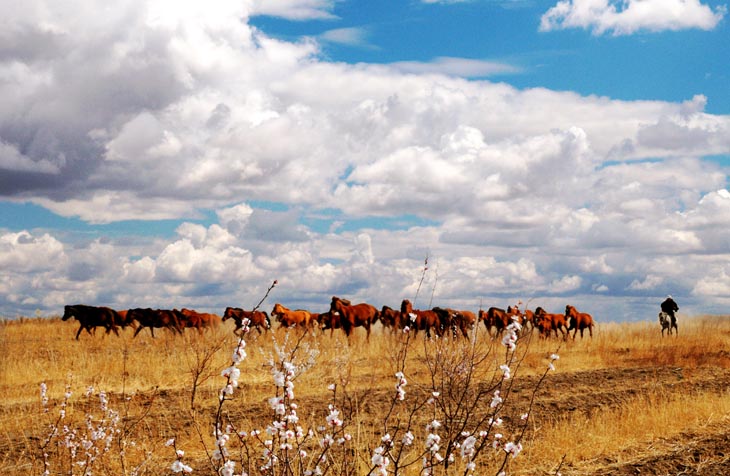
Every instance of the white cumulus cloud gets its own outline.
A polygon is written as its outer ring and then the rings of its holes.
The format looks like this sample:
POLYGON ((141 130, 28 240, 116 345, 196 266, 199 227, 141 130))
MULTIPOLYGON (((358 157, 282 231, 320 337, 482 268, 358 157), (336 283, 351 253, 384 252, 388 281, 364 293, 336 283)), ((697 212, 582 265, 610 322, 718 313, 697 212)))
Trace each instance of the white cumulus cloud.
POLYGON ((611 33, 615 35, 624 35, 643 30, 655 32, 667 30, 679 30, 695 28, 711 30, 721 21, 727 12, 727 8, 723 5, 714 9, 696 0, 562 0, 541 16, 540 31, 547 31, 571 28, 591 29, 596 35, 611 33))

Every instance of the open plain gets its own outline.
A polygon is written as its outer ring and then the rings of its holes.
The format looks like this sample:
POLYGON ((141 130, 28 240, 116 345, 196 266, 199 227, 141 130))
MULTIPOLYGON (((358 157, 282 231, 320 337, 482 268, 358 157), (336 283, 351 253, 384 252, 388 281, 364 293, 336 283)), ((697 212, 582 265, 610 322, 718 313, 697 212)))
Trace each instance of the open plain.
POLYGON ((220 395, 228 380, 220 372, 232 366, 231 356, 239 341, 230 322, 202 334, 188 330, 183 336, 164 331, 153 338, 146 331, 133 339, 131 328, 117 335, 83 333, 78 341, 74 339, 78 324, 57 319, 19 319, 0 324, 0 475, 82 474, 153 475, 190 471, 194 474, 226 474, 221 461, 235 461, 234 474, 304 474, 317 469, 312 457, 322 453, 322 438, 331 431, 340 436, 341 449, 329 451, 326 474, 426 474, 424 460, 435 474, 602 475, 730 475, 730 319, 723 316, 701 316, 681 319, 679 336, 661 337, 658 323, 598 323, 593 338, 543 339, 525 328, 513 353, 479 327, 470 342, 462 338, 425 339, 424 334, 392 334, 378 325, 368 341, 360 328, 349 340, 341 333, 279 329, 246 334, 246 356, 236 367, 241 371, 236 385, 221 402, 220 395), (264 436, 273 421, 282 421, 271 398, 285 398, 285 389, 274 382, 283 362, 293 363, 286 413, 294 407, 304 434, 293 439, 295 456, 282 440, 264 436), (216 425, 230 437, 223 460, 216 458, 216 425), (271 446, 283 459, 268 472, 262 469, 271 446), (467 435, 480 435, 486 435, 477 442, 474 455, 467 451, 467 435), (334 407, 341 422, 328 428, 334 407), (376 459, 377 448, 384 448, 389 460, 376 459), (440 448, 433 450, 433 433, 440 436, 440 448), (511 451, 506 442, 520 444, 520 451, 511 451), (413 438, 410 444, 403 443, 408 432, 413 438), (388 448, 386 434, 394 443, 388 448))

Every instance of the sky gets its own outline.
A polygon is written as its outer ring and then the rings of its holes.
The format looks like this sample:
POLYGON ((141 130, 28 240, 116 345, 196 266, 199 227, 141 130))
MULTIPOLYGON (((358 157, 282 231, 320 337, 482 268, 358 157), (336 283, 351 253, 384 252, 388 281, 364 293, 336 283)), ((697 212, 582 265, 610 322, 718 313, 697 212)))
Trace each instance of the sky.
POLYGON ((419 308, 438 306, 473 310, 517 304, 561 313, 569 303, 601 322, 656 320, 660 302, 671 293, 685 316, 728 313, 730 301, 730 33, 726 0, 218 0, 131 0, 101 4, 88 0, 0 0, 4 14, 0 20, 0 317, 60 315, 65 304, 194 309, 221 314, 226 306, 253 308, 275 279, 278 283, 262 308, 269 310, 276 302, 321 313, 333 295, 396 308, 407 297, 419 308))

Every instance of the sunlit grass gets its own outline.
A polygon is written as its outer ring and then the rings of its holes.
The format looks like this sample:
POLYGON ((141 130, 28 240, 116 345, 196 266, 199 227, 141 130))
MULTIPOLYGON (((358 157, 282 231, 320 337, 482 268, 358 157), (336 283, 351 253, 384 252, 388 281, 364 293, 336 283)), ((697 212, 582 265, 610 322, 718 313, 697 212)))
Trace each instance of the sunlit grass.
MULTIPOLYGON (((77 324, 53 319, 28 319, 0 323, 0 349, 4 353, 0 369, 0 390, 4 394, 0 423, 0 437, 32 453, 49 425, 49 415, 40 412, 39 385, 46 382, 53 412, 57 411, 68 384, 73 392, 69 415, 80 423, 95 403, 82 395, 89 385, 115 396, 115 404, 134 425, 130 437, 153 454, 151 461, 168 462, 171 454, 160 446, 173 434, 199 468, 207 458, 200 441, 212 445, 208 429, 222 382, 220 371, 227 366, 238 338, 232 332, 232 325, 199 336, 191 331, 183 337, 162 331, 153 339, 146 331, 133 339, 131 328, 121 332, 122 336, 83 333, 79 341, 74 340, 77 324), (189 400, 196 357, 210 351, 214 356, 204 370, 193 410, 189 400), (206 428, 201 437, 191 422, 206 428)), ((628 460, 646 452, 656 438, 667 438, 725 421, 730 414, 730 399, 726 391, 673 392, 665 382, 657 381, 656 389, 628 398, 620 404, 552 416, 541 414, 534 422, 524 453, 514 461, 516 471, 537 474, 556 465, 564 456, 572 465, 599 471, 607 455, 628 460)), ((544 339, 526 333, 517 346, 524 354, 514 378, 536 378, 543 373, 552 353, 560 354, 555 375, 570 375, 609 369, 672 368, 689 380, 709 368, 730 369, 730 318, 707 316, 680 321, 680 336, 662 337, 657 323, 601 323, 594 329, 594 338, 544 339)), ((323 418, 329 397, 327 386, 334 382, 349 393, 353 410, 350 430, 359 454, 368 455, 380 437, 379 414, 393 390, 394 375, 398 367, 396 355, 399 340, 378 326, 367 343, 360 328, 350 340, 340 332, 313 332, 303 338, 307 351, 315 356, 316 364, 296 379, 297 398, 302 407, 302 418, 314 425, 323 418)), ((248 359, 241 365, 241 387, 226 408, 243 428, 264 427, 269 410, 267 400, 272 396, 271 365, 277 346, 300 335, 300 331, 276 330, 260 335, 255 331, 247 336, 248 359)), ((413 339, 406 364, 410 395, 427 392, 431 384, 425 362, 427 349, 434 346, 420 334, 413 339)), ((479 327, 475 345, 493 358, 486 365, 496 369, 505 352, 498 340, 490 340, 479 327)), ((9 474, 28 474, 0 459, 9 474)), ((460 353, 460 343, 445 346, 460 353)), ((550 378, 544 384, 549 394, 550 378)), ((360 469, 369 466, 361 461, 360 469)))
MULTIPOLYGON (((539 448, 539 460, 558 462, 564 458, 567 463, 583 462, 586 468, 600 468, 603 459, 612 458, 617 462, 630 459, 638 454, 644 455, 657 445, 657 440, 671 440, 686 431, 702 432, 703 428, 720 423, 727 424, 730 419, 730 393, 699 392, 672 394, 660 390, 631 398, 616 408, 609 408, 590 414, 581 413, 574 415, 561 416, 542 425, 537 437, 531 442, 532 448, 539 448)), ((525 462, 528 467, 531 457, 527 457, 525 462)))

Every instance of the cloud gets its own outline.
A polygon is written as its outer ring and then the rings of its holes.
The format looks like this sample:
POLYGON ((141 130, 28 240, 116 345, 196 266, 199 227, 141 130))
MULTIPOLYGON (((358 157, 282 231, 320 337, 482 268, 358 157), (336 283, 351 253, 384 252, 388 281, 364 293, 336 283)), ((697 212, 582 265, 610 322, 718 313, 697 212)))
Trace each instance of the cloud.
POLYGON ((694 288, 692 290, 692 294, 705 297, 727 297, 730 293, 730 278, 725 270, 721 270, 719 274, 709 275, 698 281, 694 288))
POLYGON ((442 74, 470 78, 519 73, 520 69, 514 66, 507 64, 495 62, 465 58, 445 57, 438 57, 429 62, 422 62, 406 61, 391 63, 390 66, 399 71, 404 73, 419 74, 442 74))
POLYGON ((362 27, 350 27, 346 28, 340 28, 329 30, 318 36, 318 39, 324 42, 353 46, 372 48, 374 46, 368 43, 368 39, 369 33, 367 29, 362 27))
MULTIPOLYGON (((322 308, 333 293, 392 307, 417 293, 425 256, 432 258, 417 305, 425 307, 433 289, 433 303, 473 309, 481 304, 505 306, 518 299, 560 308, 568 295, 579 308, 597 306, 612 312, 616 302, 639 296, 648 301, 668 288, 676 295, 717 296, 707 291, 720 282, 730 240, 724 231, 730 219, 726 168, 702 157, 730 153, 730 116, 705 112, 707 98, 699 94, 684 101, 625 101, 466 78, 520 73, 510 65, 456 58, 440 58, 432 62, 384 65, 331 63, 321 60, 319 40, 280 41, 247 24, 252 15, 290 15, 301 19, 332 17, 335 2, 220 2, 213 5, 134 2, 100 17, 93 2, 78 2, 73 13, 53 2, 29 1, 6 16, 0 50, 0 169, 0 193, 14 202, 35 203, 61 217, 80 217, 83 229, 0 230, 0 264, 7 273, 0 277, 0 310, 9 314, 41 308, 50 313, 71 302, 105 303, 118 307, 187 305, 221 312, 226 305, 254 306, 275 278, 281 283, 274 298, 292 306, 322 308), (120 232, 125 220, 176 220, 179 224, 173 237, 120 232)), ((357 41, 362 30, 350 30, 330 38, 357 41)))
POLYGON ((645 277, 642 281, 636 280, 632 281, 627 289, 640 291, 641 290, 649 290, 654 289, 665 281, 661 276, 651 275, 645 277))
POLYGON ((654 32, 669 30, 673 31, 696 28, 707 30, 713 29, 723 18, 727 12, 726 6, 719 6, 713 9, 697 0, 630 0, 621 2, 614 0, 561 0, 541 17, 540 31, 550 31, 571 28, 591 29, 597 35, 608 33, 615 35, 628 35, 643 30, 654 32))
POLYGON ((15 233, 0 234, 0 265, 6 273, 29 272, 45 271, 54 268, 54 263, 62 262, 66 260, 63 244, 55 238, 48 234, 44 234, 40 236, 35 236, 26 231, 15 233))
POLYGON ((291 20, 295 20, 330 19, 335 18, 332 12, 336 0, 252 0, 250 13, 252 16, 259 15, 266 15, 284 18, 291 20))
MULTIPOLYGON (((46 174, 57 174, 60 170, 61 163, 55 165, 52 161, 45 159, 34 160, 20 153, 15 145, 5 143, 0 140, 0 169, 7 171, 13 171, 32 172, 46 174)), ((62 157, 59 157, 59 162, 62 162, 62 157)))
POLYGON ((572 275, 574 276, 564 276, 559 279, 555 280, 550 283, 548 288, 549 292, 558 294, 572 291, 576 290, 581 286, 582 282, 582 278, 579 276, 572 275))

